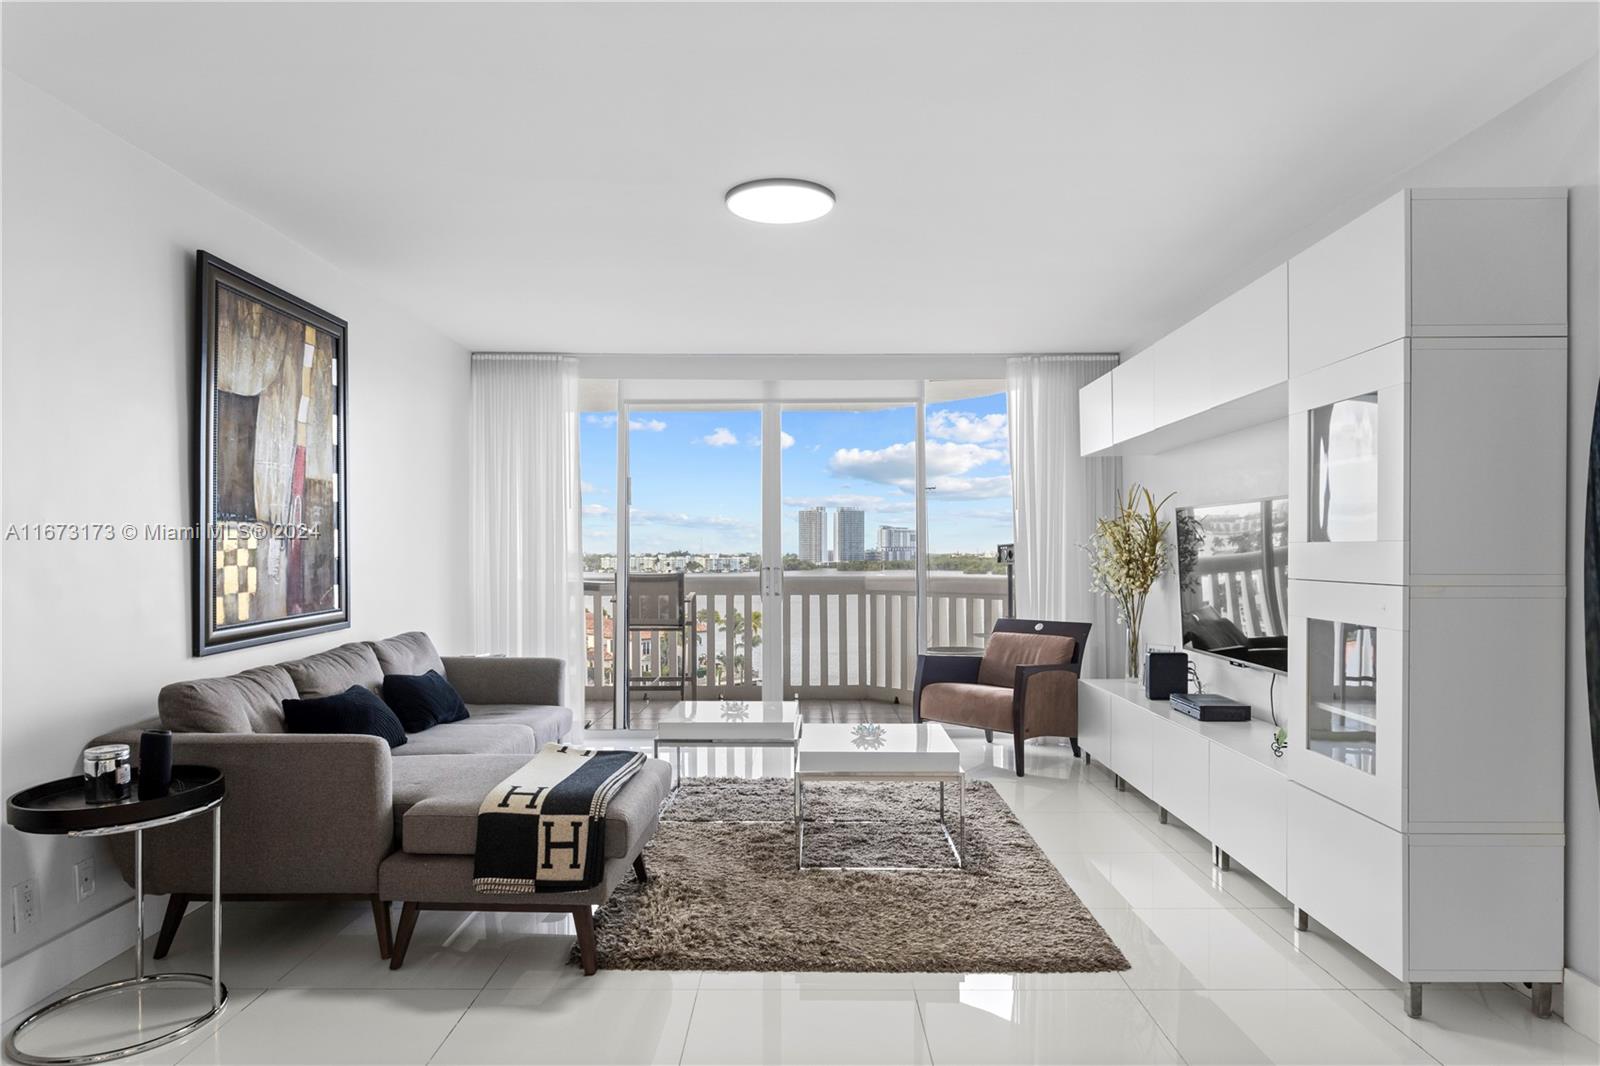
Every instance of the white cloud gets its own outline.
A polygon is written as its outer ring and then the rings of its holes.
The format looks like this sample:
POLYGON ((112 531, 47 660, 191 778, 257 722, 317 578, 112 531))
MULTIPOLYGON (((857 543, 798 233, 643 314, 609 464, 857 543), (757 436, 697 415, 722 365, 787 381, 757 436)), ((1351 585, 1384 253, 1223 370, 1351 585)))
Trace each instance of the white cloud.
POLYGON ((715 447, 721 447, 735 445, 739 442, 736 435, 726 427, 717 427, 713 432, 700 439, 702 443, 715 447))
MULTIPOLYGON (((912 490, 915 482, 915 442, 905 442, 878 449, 838 449, 829 460, 829 470, 839 477, 855 477, 912 490)), ((1005 451, 976 444, 945 441, 927 441, 925 453, 925 471, 931 484, 937 484, 940 478, 958 478, 987 463, 1005 458, 1005 451)))
POLYGON ((889 497, 873 495, 847 493, 816 496, 783 497, 783 505, 793 509, 813 507, 853 507, 880 514, 904 514, 914 512, 914 500, 907 496, 889 497))
POLYGON ((595 485, 586 481, 581 481, 580 486, 582 494, 598 494, 601 490, 595 485))
POLYGON ((611 514, 611 508, 603 504, 597 503, 584 504, 582 508, 582 514, 590 516, 601 516, 611 514))
POLYGON ((668 526, 680 528, 716 530, 731 530, 743 532, 757 532, 759 527, 745 520, 723 515, 696 515, 680 512, 661 512, 634 508, 629 511, 632 523, 644 525, 668 526))
MULTIPOLYGON (((633 431, 661 432, 667 428, 667 423, 657 419, 643 419, 629 418, 629 429, 633 431)), ((618 416, 614 414, 590 414, 585 416, 585 422, 589 424, 604 427, 616 426, 618 416)))
POLYGON ((930 413, 927 418, 926 433, 931 438, 967 443, 984 444, 994 442, 1004 443, 1007 438, 1007 416, 1004 412, 981 415, 961 411, 941 410, 930 413))
POLYGON ((796 441, 792 435, 785 431, 781 431, 780 436, 782 449, 786 450, 795 445, 796 441))
POLYGON ((930 479, 930 491, 928 499, 934 501, 989 499, 1009 496, 1012 490, 1009 475, 966 477, 934 477, 930 479))

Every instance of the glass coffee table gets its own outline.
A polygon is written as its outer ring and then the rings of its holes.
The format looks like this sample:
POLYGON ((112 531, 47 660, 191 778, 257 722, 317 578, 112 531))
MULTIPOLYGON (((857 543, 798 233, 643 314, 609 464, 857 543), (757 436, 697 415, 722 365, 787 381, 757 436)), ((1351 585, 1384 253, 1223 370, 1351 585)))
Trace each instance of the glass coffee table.
POLYGON ((821 782, 844 783, 881 782, 933 782, 939 785, 938 822, 959 869, 965 865, 964 774, 957 749, 940 724, 811 724, 807 725, 797 744, 794 782, 794 812, 797 868, 804 870, 804 806, 806 786, 821 782), (952 838, 946 817, 945 784, 956 784, 958 823, 957 834, 952 838))
POLYGON ((662 716, 657 725, 653 753, 659 758, 662 746, 674 747, 680 754, 683 747, 713 746, 746 747, 785 747, 793 749, 802 733, 799 701, 723 700, 719 701, 682 701, 662 716))

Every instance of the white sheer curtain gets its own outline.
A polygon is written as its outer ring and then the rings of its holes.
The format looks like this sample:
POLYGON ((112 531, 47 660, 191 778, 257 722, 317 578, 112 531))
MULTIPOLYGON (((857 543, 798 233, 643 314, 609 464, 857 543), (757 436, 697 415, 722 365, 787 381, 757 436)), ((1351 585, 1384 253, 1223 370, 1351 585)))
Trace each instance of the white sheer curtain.
POLYGON ((1008 398, 1016 554, 1016 596, 1018 617, 1091 622, 1094 626, 1084 659, 1084 677, 1113 677, 1124 673, 1123 659, 1115 652, 1126 645, 1122 630, 1107 599, 1091 591, 1088 558, 1082 549, 1093 533, 1095 521, 1113 509, 1120 488, 1121 466, 1119 458, 1081 458, 1079 432, 1079 389, 1116 365, 1116 356, 1015 356, 1007 361, 1008 398))
POLYGON ((565 660, 564 704, 581 716, 583 705, 584 654, 582 604, 580 484, 578 460, 578 374, 574 358, 549 355, 474 353, 472 357, 470 552, 473 635, 477 652, 520 656, 551 656, 565 660))

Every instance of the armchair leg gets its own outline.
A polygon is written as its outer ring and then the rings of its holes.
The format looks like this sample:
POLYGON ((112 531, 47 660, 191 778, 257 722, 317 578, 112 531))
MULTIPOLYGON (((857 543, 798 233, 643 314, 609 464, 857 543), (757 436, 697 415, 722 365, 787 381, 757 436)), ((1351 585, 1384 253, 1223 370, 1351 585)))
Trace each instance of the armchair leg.
POLYGON ((1074 736, 1075 737, 1068 738, 1075 758, 1081 757, 1081 750, 1079 744, 1078 738, 1074 736))
POLYGON ((1025 737, 1019 729, 1014 735, 1014 751, 1016 776, 1023 777, 1025 773, 1025 737))
POLYGON ((153 957, 158 960, 166 957, 185 914, 188 903, 188 896, 183 894, 171 894, 169 898, 161 926, 158 935, 153 957))
POLYGON ((992 743, 994 739, 994 731, 991 729, 985 729, 984 732, 986 743, 992 743))
POLYGON ((649 880, 649 876, 646 867, 643 854, 642 853, 634 859, 633 869, 637 879, 641 884, 649 880))

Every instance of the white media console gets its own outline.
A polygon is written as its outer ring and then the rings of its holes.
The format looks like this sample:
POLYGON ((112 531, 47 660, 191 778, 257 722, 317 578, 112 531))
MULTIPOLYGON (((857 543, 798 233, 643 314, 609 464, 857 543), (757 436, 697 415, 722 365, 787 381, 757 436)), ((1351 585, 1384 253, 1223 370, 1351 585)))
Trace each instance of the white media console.
POLYGON ((1119 681, 1082 682, 1080 744, 1127 784, 1147 794, 1274 888, 1406 984, 1407 1012, 1420 1014, 1425 982, 1531 982, 1536 1012, 1546 1013, 1564 962, 1564 816, 1566 531, 1567 206, 1565 189, 1445 189, 1401 192, 1086 387, 1080 395, 1084 454, 1155 454, 1262 421, 1286 420, 1288 467, 1288 674, 1280 688, 1288 745, 1281 761, 1270 754, 1267 723, 1201 724, 1144 700, 1138 687, 1119 681))

